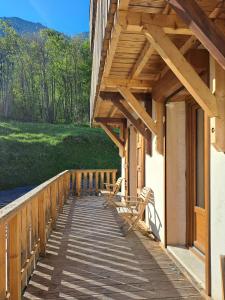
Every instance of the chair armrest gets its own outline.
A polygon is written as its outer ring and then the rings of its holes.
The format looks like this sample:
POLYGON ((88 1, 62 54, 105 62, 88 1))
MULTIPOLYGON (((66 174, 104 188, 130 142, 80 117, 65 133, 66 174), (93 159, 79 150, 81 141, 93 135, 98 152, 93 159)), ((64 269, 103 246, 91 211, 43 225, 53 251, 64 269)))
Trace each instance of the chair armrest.
POLYGON ((106 186, 111 186, 111 187, 115 186, 115 184, 105 183, 103 184, 106 186))

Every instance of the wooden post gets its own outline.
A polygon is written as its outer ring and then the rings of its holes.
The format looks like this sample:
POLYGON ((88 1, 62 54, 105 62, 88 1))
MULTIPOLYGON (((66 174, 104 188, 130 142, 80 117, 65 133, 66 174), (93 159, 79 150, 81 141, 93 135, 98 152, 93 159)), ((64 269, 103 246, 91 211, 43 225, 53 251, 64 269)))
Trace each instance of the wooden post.
POLYGON ((21 262, 22 267, 25 263, 28 255, 27 242, 27 236, 28 238, 27 232, 27 228, 29 228, 29 224, 27 224, 27 205, 22 209, 21 214, 22 215, 21 222, 21 255, 22 253, 21 262))
POLYGON ((0 251, 0 299, 5 299, 6 295, 6 227, 4 223, 0 223, 0 246, 1 244, 0 251))
POLYGON ((56 183, 54 182, 51 186, 51 212, 52 224, 52 228, 55 229, 56 227, 57 212, 56 209, 56 183))
POLYGON ((41 256, 45 256, 46 252, 46 221, 45 198, 45 194, 44 196, 45 191, 39 195, 38 210, 38 223, 40 242, 40 254, 41 256))
POLYGON ((101 171, 100 176, 101 174, 101 178, 100 185, 101 189, 104 189, 104 171, 101 171))
POLYGON ((93 187, 93 172, 90 172, 89 175, 89 193, 92 193, 93 187))
POLYGON ((112 174, 112 184, 115 184, 116 182, 116 171, 113 171, 112 174))
POLYGON ((63 196, 64 198, 62 190, 63 188, 63 184, 61 178, 58 179, 59 191, 59 212, 62 212, 63 208, 63 196))
POLYGON ((87 189, 88 184, 87 177, 87 172, 82 173, 84 174, 83 179, 83 191, 86 192, 87 192, 88 188, 87 189))
POLYGON ((107 184, 110 184, 110 172, 108 170, 106 173, 106 180, 107 184))
POLYGON ((97 194, 99 190, 99 172, 96 172, 95 175, 95 190, 97 194))
POLYGON ((16 300, 20 300, 21 298, 21 213, 18 212, 10 221, 9 226, 9 285, 10 299, 16 300))
POLYGON ((79 170, 76 174, 76 192, 77 196, 80 196, 81 192, 81 173, 79 170))

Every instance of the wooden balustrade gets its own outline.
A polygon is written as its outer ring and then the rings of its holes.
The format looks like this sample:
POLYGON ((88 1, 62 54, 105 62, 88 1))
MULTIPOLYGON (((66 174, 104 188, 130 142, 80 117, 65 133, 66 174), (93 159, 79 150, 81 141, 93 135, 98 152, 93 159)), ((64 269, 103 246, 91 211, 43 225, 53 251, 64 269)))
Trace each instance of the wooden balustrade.
POLYGON ((104 187, 104 182, 111 183, 115 183, 117 170, 74 170, 63 172, 42 184, 25 195, 6 206, 0 210, 0 300, 5 299, 17 300, 21 299, 22 292, 27 285, 30 277, 36 265, 39 256, 44 256, 46 252, 46 244, 51 230, 55 229, 57 217, 62 210, 63 206, 71 191, 78 195, 82 193, 97 193, 100 189, 104 187))
POLYGON ((117 170, 113 169, 106 170, 100 169, 96 169, 94 170, 73 170, 71 171, 72 177, 72 189, 74 193, 75 194, 79 196, 82 194, 96 194, 100 191, 99 190, 104 188, 104 183, 110 183, 115 184, 116 180, 116 176, 117 170))
POLYGON ((26 286, 31 275, 35 267, 39 255, 45 255, 46 247, 46 243, 51 230, 55 227, 57 216, 69 195, 71 186, 70 182, 71 176, 70 171, 66 171, 47 181, 17 200, 11 203, 0 210, 0 299, 9 299, 14 300, 21 299, 21 295, 23 290, 26 286))

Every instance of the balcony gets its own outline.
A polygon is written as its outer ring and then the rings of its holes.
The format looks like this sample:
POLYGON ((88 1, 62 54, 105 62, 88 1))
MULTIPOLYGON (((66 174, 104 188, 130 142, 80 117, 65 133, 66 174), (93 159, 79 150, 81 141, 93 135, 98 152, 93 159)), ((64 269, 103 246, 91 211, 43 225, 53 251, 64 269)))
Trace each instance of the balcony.
POLYGON ((103 182, 115 182, 116 170, 81 170, 79 171, 66 171, 49 180, 19 199, 0 210, 0 240, 1 244, 0 257, 1 266, 0 271, 0 299, 93 299, 167 299, 201 299, 200 294, 184 276, 173 262, 161 248, 158 243, 136 231, 125 237, 120 227, 121 221, 113 208, 104 208, 103 204, 104 198, 96 196, 103 185, 103 182))

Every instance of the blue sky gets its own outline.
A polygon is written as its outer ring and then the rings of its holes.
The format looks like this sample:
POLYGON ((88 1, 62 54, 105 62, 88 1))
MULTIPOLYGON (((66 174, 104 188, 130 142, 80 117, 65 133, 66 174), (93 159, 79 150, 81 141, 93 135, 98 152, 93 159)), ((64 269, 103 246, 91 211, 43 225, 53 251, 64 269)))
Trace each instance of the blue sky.
POLYGON ((70 35, 77 34, 75 33, 85 32, 89 31, 89 4, 90 0, 4 0, 0 2, 0 17, 19 17, 31 21, 35 22, 39 22, 46 26, 64 33, 70 35))

